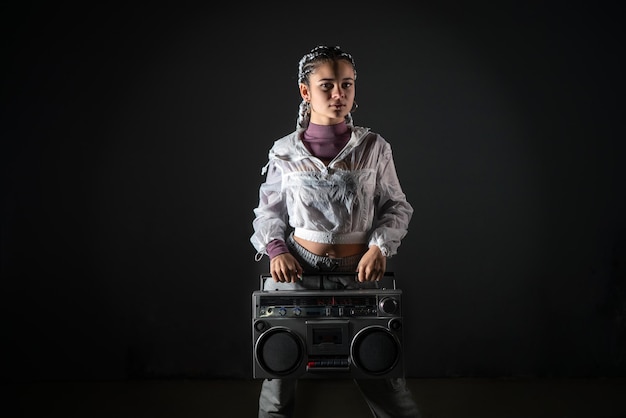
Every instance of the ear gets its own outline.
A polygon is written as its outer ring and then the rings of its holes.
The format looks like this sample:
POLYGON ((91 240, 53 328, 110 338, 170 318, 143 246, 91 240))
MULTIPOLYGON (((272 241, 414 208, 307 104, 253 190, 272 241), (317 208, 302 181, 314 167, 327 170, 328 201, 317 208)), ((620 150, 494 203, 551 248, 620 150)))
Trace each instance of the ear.
POLYGON ((309 91, 307 86, 303 83, 300 83, 299 86, 300 93, 302 98, 306 101, 309 101, 310 99, 309 91))

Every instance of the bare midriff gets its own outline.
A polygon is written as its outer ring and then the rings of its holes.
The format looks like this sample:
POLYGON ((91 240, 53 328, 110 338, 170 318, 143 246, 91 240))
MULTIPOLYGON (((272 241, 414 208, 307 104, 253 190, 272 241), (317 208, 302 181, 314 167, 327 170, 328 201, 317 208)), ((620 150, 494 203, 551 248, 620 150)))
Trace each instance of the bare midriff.
POLYGON ((310 241, 296 236, 294 236, 295 241, 299 243, 303 247, 312 253, 318 255, 333 258, 343 258, 365 253, 368 248, 367 244, 329 244, 310 241))

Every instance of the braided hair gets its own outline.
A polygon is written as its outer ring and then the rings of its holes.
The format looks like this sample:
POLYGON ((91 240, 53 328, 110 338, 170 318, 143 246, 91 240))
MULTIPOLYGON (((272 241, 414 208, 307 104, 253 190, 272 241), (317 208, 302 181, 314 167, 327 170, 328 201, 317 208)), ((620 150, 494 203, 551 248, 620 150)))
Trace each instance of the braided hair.
MULTIPOLYGON (((319 65, 331 61, 336 61, 342 59, 347 61, 353 66, 355 78, 356 80, 356 67, 353 57, 348 53, 344 51, 338 46, 326 46, 322 45, 314 48, 300 59, 298 66, 298 74, 297 81, 299 86, 301 82, 309 87, 309 76, 319 65)), ((306 129, 310 120, 310 103, 303 99, 299 106, 299 111, 296 126, 297 129, 306 129)), ((351 113, 348 113, 345 118, 346 122, 349 126, 353 125, 351 113)))

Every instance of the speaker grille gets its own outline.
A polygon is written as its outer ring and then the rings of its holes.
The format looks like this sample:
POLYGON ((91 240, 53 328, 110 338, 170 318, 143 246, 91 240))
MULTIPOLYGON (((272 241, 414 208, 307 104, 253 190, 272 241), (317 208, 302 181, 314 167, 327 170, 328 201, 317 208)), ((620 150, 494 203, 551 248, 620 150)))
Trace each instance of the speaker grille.
POLYGON ((362 329, 355 337, 352 346, 352 359, 355 366, 372 374, 383 374, 388 372, 393 369, 399 360, 400 352, 399 342, 395 336, 385 328, 377 326, 362 329))
POLYGON ((280 327, 273 327, 258 338, 255 352, 258 361, 262 368, 270 373, 278 375, 288 375, 297 369, 303 360, 303 344, 300 338, 288 328, 280 327))

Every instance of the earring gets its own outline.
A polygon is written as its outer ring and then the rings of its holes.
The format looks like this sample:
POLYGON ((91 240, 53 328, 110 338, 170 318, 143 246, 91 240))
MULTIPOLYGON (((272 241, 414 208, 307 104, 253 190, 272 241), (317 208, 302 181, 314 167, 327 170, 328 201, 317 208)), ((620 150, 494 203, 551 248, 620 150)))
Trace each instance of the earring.
POLYGON ((351 112, 355 112, 358 108, 358 103, 355 101, 353 101, 353 105, 351 111, 351 112))

